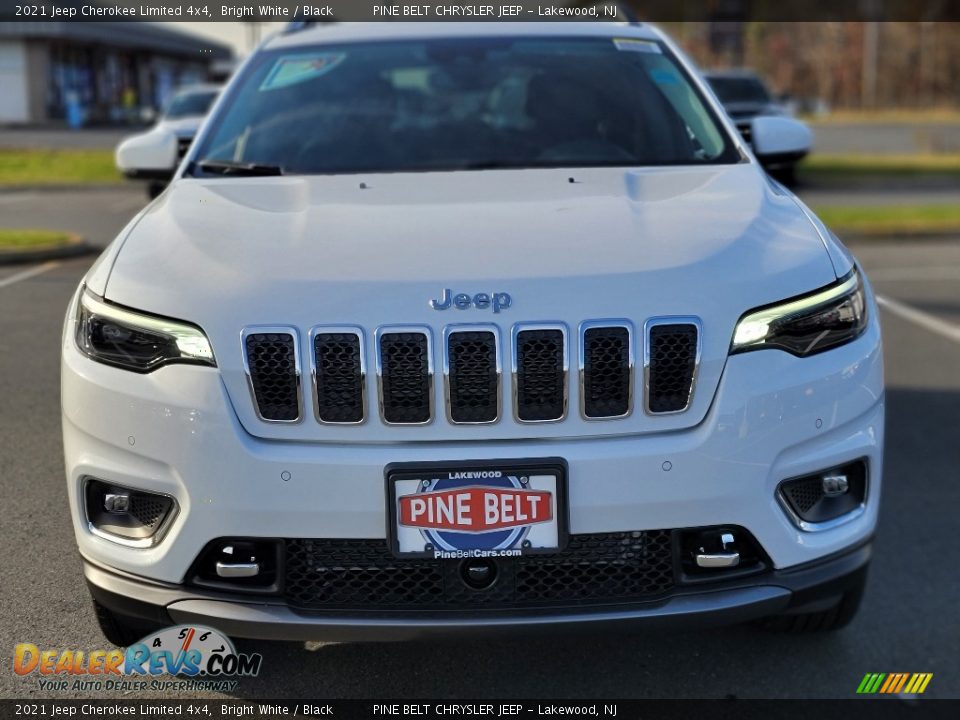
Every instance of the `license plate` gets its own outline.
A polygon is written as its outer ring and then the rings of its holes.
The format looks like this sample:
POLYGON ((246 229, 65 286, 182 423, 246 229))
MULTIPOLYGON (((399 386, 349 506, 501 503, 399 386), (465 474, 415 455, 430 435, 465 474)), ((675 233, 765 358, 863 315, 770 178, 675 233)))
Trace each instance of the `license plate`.
POLYGON ((482 463, 429 466, 390 466, 387 475, 392 550, 397 555, 452 559, 475 557, 507 557, 556 551, 563 546, 566 536, 565 465, 558 461, 532 464, 514 462, 494 465, 482 463))

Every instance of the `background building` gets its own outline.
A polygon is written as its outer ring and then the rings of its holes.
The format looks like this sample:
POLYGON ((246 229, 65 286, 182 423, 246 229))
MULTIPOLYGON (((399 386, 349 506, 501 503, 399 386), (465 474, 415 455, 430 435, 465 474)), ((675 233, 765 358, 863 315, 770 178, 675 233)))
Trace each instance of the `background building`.
POLYGON ((140 121, 162 107, 173 89, 181 85, 215 79, 232 57, 231 50, 225 45, 187 33, 149 23, 76 22, 20 23, 0 23, 0 123, 41 123, 65 121, 75 125, 117 124, 140 121))

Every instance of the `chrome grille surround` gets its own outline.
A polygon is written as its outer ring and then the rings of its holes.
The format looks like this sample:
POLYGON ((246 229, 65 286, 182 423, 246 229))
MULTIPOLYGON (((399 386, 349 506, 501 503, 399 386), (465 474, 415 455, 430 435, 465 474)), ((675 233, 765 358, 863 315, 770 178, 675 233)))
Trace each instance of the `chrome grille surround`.
POLYGON ((683 413, 687 411, 690 407, 695 390, 700 363, 703 343, 702 321, 696 316, 663 316, 649 319, 644 323, 644 409, 647 414, 659 416, 683 413), (667 325, 689 325, 694 327, 696 331, 696 347, 692 372, 685 405, 679 409, 664 411, 655 411, 650 407, 651 393, 651 365, 652 359, 651 332, 654 328, 667 325))
MULTIPOLYGON (((245 327, 241 333, 241 346, 247 383, 257 418, 265 423, 300 424, 305 416, 303 402, 311 402, 315 421, 322 425, 361 425, 369 420, 371 413, 367 372, 368 353, 374 353, 380 421, 389 426, 417 426, 431 424, 436 417, 434 375, 435 354, 433 332, 429 325, 382 325, 374 331, 374 345, 369 347, 365 331, 357 325, 316 325, 306 334, 308 355, 304 358, 298 328, 286 325, 258 325, 245 327), (390 420, 385 404, 383 338, 395 334, 412 334, 422 336, 426 373, 421 380, 427 412, 426 420, 413 422, 390 420), (354 336, 359 353, 358 403, 361 415, 359 420, 341 421, 325 419, 320 407, 321 391, 316 342, 323 335, 354 336), (295 383, 297 410, 295 419, 279 419, 267 416, 257 393, 256 368, 252 368, 248 339, 257 335, 276 335, 292 345, 294 375, 290 380, 295 383), (309 399, 304 398, 302 363, 307 363, 310 375, 309 399)), ((569 411, 569 363, 571 337, 567 325, 561 322, 518 322, 509 329, 509 347, 504 346, 505 329, 491 323, 455 323, 443 327, 440 360, 442 364, 445 419, 451 425, 490 425, 504 419, 504 352, 510 355, 513 420, 522 424, 557 423, 566 419, 569 411), (488 333, 492 335, 495 351, 496 385, 496 414, 492 419, 472 420, 456 419, 452 411, 451 364, 451 341, 460 333, 488 333), (562 381, 552 383, 560 394, 555 400, 561 410, 557 416, 541 418, 523 417, 520 400, 522 335, 529 331, 553 331, 562 337, 562 381)), ((702 321, 696 316, 663 316, 647 319, 639 336, 632 321, 623 318, 593 319, 580 322, 575 340, 578 357, 579 419, 591 422, 623 419, 632 415, 635 403, 642 402, 646 414, 653 416, 680 414, 690 409, 695 392, 703 342, 702 321), (656 327, 687 324, 696 335, 696 344, 686 401, 682 408, 660 411, 651 408, 651 390, 653 355, 651 333, 656 327), (626 412, 619 415, 589 414, 590 330, 625 330, 627 335, 627 389, 626 412), (638 398, 636 356, 641 354, 637 342, 643 343, 643 399, 638 398)), ((620 368, 605 372, 622 373, 620 368)))
POLYGON ((318 423, 334 425, 359 425, 364 423, 368 417, 367 408, 366 378, 367 374, 366 365, 366 351, 365 336, 362 328, 348 325, 319 325, 311 328, 308 334, 309 362, 311 378, 312 396, 311 403, 313 407, 314 415, 318 423), (318 337, 325 335, 351 335, 356 337, 359 345, 359 402, 361 409, 361 418, 356 421, 338 421, 321 418, 320 401, 321 390, 319 369, 317 359, 316 344, 318 337))
POLYGON ((443 373, 446 414, 448 422, 459 425, 474 425, 493 424, 499 422, 502 416, 502 346, 499 327, 492 324, 479 324, 459 324, 446 326, 443 331, 442 367, 443 373), (453 335, 463 333, 489 333, 493 335, 495 356, 494 360, 496 375, 495 399, 496 409, 494 419, 476 421, 454 420, 453 415, 450 375, 451 370, 450 351, 450 341, 453 335))
POLYGON ((578 335, 580 412, 581 418, 587 421, 595 421, 628 418, 633 412, 635 389, 635 336, 633 323, 625 319, 605 319, 603 320, 589 320, 581 323, 578 335), (587 415, 587 332, 591 330, 613 329, 620 328, 625 329, 627 333, 628 359, 627 371, 628 375, 627 388, 626 411, 618 415, 587 415))
POLYGON ((514 417, 517 422, 524 423, 536 423, 559 422, 566 419, 568 408, 569 346, 569 332, 567 326, 561 322, 547 322, 545 323, 516 323, 512 329, 511 340, 512 376, 512 392, 514 417), (562 387, 561 412, 557 417, 546 419, 522 419, 520 403, 519 360, 520 334, 529 331, 559 331, 562 336, 563 349, 562 366, 562 387))
POLYGON ((378 401, 380 417, 384 424, 394 426, 420 426, 430 424, 434 418, 434 396, 433 387, 434 371, 432 331, 429 326, 417 325, 386 325, 378 327, 375 333, 375 351, 378 392, 378 401), (382 347, 384 336, 395 334, 415 334, 424 335, 426 342, 427 370, 426 383, 427 391, 426 396, 428 416, 425 420, 417 422, 399 422, 388 420, 386 414, 384 391, 384 368, 382 347))
POLYGON ((262 422, 282 424, 296 424, 303 421, 303 398, 301 360, 301 351, 297 327, 287 326, 250 326, 243 329, 241 333, 241 347, 244 367, 248 386, 257 416, 262 422), (262 413, 250 364, 248 349, 248 339, 258 335, 286 335, 292 338, 295 375, 297 414, 294 419, 273 419, 265 417, 262 413))

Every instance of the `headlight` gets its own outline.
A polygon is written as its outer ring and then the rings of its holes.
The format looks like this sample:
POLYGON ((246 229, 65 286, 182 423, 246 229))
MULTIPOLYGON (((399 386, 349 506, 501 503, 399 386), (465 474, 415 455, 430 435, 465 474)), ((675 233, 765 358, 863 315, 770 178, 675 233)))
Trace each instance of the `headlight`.
POLYGON ((198 327, 179 321, 143 314, 109 304, 85 289, 81 292, 78 308, 76 339, 79 347, 90 359, 139 372, 148 372, 168 363, 190 363, 216 366, 211 347, 205 334, 198 327))
POLYGON ((768 348, 778 348, 801 357, 821 352, 853 340, 863 332, 867 323, 867 313, 863 287, 858 272, 854 271, 835 285, 807 296, 749 312, 737 324, 731 348, 732 353, 768 348))

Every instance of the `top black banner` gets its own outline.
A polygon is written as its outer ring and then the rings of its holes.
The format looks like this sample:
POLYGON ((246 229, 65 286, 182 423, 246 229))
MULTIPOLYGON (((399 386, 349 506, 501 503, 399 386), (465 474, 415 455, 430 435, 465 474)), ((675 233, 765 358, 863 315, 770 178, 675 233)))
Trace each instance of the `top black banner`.
POLYGON ((296 22, 431 21, 527 22, 540 21, 634 21, 668 22, 679 21, 744 22, 761 21, 960 21, 960 0, 619 0, 510 0, 503 2, 492 0, 424 0, 420 2, 392 0, 268 0, 258 3, 253 0, 51 0, 0 0, 0 22, 132 22, 155 21, 209 22, 262 21, 296 22))

